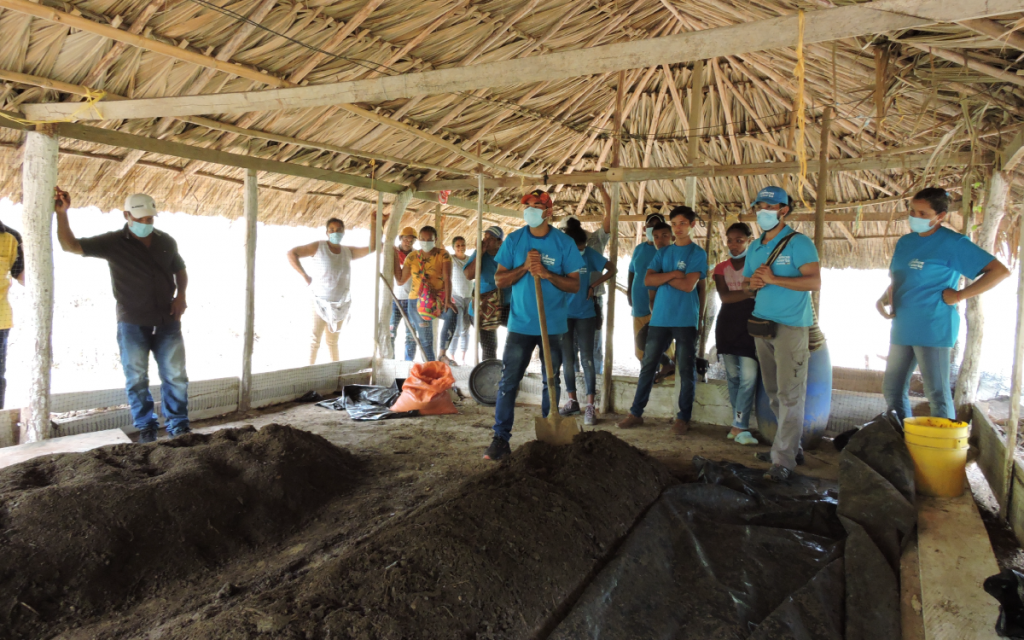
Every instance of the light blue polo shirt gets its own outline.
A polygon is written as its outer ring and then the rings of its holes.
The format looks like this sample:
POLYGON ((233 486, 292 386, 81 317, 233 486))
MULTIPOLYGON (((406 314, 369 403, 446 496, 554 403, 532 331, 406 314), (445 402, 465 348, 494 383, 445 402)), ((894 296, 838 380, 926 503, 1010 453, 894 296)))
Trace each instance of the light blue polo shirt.
POLYGON ((914 233, 905 235, 897 242, 890 266, 893 289, 893 309, 895 313, 891 329, 891 343, 904 346, 953 347, 959 331, 960 319, 957 306, 945 304, 941 293, 948 288, 956 289, 961 275, 974 280, 995 257, 962 235, 942 226, 927 237, 914 233))
POLYGON ((568 318, 577 319, 583 319, 597 317, 594 298, 588 298, 588 293, 591 282, 599 278, 608 261, 602 254, 588 246, 582 256, 585 265, 579 270, 580 289, 576 294, 572 294, 569 304, 568 318))
POLYGON ((645 242, 640 244, 634 249, 629 266, 629 271, 632 282, 632 299, 631 312, 633 317, 643 317, 651 314, 649 291, 654 289, 644 286, 644 279, 651 261, 654 257, 658 250, 653 244, 645 242))
MULTIPOLYGON (((666 283, 658 287, 651 319, 650 326, 659 327, 697 327, 699 318, 699 294, 696 286, 691 292, 684 292, 666 283)), ((692 242, 684 246, 670 245, 658 250, 647 269, 656 273, 666 273, 679 270, 685 274, 700 273, 700 279, 705 279, 707 274, 707 254, 697 243, 692 242)))
MULTIPOLYGON (((508 235, 495 258, 498 264, 510 270, 522 266, 526 261, 528 252, 535 249, 540 252, 543 264, 548 270, 557 275, 567 275, 577 272, 585 265, 574 241, 565 234, 551 226, 544 237, 535 237, 530 232, 530 227, 525 226, 508 235)), ((537 336, 541 335, 533 275, 527 273, 512 286, 511 309, 508 326, 510 332, 537 336)), ((566 332, 569 300, 572 294, 561 291, 548 280, 541 280, 548 335, 558 335, 566 332)))
MULTIPOLYGON (((810 292, 795 291, 775 285, 767 285, 757 292, 753 316, 793 327, 810 327, 813 323, 813 313, 810 292)), ((820 261, 813 240, 799 233, 788 244, 771 267, 774 275, 781 277, 801 277, 800 266, 820 261)), ((765 263, 774 249, 783 238, 796 232, 790 227, 786 226, 774 239, 763 246, 760 237, 749 246, 743 273, 745 278, 750 278, 756 269, 765 263)))

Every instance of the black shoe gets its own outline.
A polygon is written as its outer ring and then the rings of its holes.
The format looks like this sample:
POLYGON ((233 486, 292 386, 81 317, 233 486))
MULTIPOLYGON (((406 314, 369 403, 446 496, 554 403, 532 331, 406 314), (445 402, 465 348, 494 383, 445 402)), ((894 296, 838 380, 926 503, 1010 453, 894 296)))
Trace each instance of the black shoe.
MULTIPOLYGON (((766 452, 759 452, 755 453, 755 458, 763 462, 771 463, 771 456, 770 451, 766 452)), ((795 457, 796 465, 802 465, 805 463, 805 459, 804 454, 802 449, 800 449, 795 457)))
POLYGON ((763 478, 771 482, 783 482, 788 480, 795 475, 794 471, 777 464, 773 464, 769 470, 764 474, 763 478))
POLYGON ((498 437, 494 437, 490 445, 485 452, 482 459, 493 461, 498 461, 506 457, 511 454, 511 449, 508 441, 498 437))
POLYGON ((141 430, 138 442, 141 443, 149 443, 156 442, 157 438, 157 428, 151 428, 149 429, 141 430))
POLYGON ((184 428, 173 431, 168 430, 168 435, 171 440, 177 437, 188 434, 192 432, 189 427, 184 428))
POLYGON ((559 414, 564 417, 581 413, 580 406, 577 400, 569 399, 563 407, 559 410, 559 414))

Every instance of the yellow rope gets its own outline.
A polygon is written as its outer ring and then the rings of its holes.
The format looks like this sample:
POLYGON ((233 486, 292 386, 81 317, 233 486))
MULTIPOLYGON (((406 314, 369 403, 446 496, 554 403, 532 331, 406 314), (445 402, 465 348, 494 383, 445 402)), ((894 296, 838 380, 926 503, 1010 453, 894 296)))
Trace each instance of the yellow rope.
POLYGON ((87 88, 85 90, 85 101, 71 114, 66 118, 51 120, 32 120, 26 119, 0 112, 0 116, 8 120, 27 126, 68 122, 74 122, 81 116, 90 112, 97 119, 101 119, 101 114, 95 105, 106 96, 106 92, 102 90, 94 90, 87 88))
POLYGON ((797 59, 794 74, 797 81, 797 91, 796 102, 794 106, 798 132, 796 143, 796 152, 800 171, 798 179, 797 188, 804 206, 809 208, 805 195, 804 187, 806 183, 807 165, 807 157, 805 141, 805 63, 803 45, 804 38, 805 18, 804 11, 800 9, 798 19, 798 39, 796 47, 796 55, 797 59))

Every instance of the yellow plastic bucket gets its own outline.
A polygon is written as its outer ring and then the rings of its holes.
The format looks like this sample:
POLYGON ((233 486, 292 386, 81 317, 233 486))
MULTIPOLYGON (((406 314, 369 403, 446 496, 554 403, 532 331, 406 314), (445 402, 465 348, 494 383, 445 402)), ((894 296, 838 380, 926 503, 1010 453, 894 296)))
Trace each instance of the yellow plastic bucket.
POLYGON ((946 419, 926 417, 911 417, 904 420, 904 429, 906 433, 932 438, 968 438, 970 428, 967 423, 951 421, 946 419))
POLYGON ((906 431, 905 436, 905 443, 937 448, 954 449, 964 448, 968 446, 968 437, 958 438, 949 438, 929 437, 917 435, 906 431))
POLYGON ((957 497, 963 494, 966 477, 966 468, 969 426, 965 423, 961 423, 939 418, 909 418, 904 421, 905 441, 915 465, 915 482, 918 493, 925 496, 944 497, 957 497))

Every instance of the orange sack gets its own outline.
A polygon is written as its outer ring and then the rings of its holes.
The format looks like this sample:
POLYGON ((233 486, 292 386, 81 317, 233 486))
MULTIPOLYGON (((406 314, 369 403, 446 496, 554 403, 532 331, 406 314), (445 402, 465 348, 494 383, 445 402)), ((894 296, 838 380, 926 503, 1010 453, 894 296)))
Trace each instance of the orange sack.
POLYGON ((408 378, 404 382, 401 395, 390 409, 395 412, 419 411, 420 415, 438 415, 459 413, 449 397, 449 390, 455 381, 448 364, 436 361, 413 365, 408 378))

